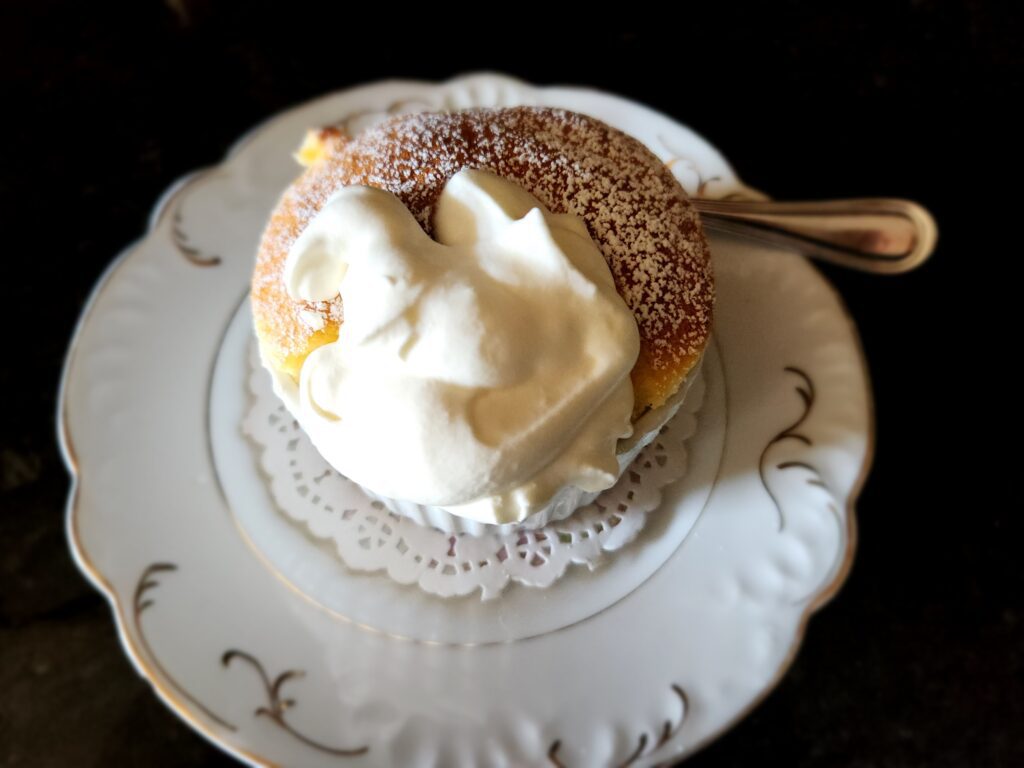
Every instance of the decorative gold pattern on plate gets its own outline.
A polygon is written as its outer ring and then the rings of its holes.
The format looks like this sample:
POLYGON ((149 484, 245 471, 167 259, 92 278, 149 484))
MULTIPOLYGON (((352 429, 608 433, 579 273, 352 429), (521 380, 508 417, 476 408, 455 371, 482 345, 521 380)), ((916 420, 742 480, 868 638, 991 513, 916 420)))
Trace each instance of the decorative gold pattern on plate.
POLYGON ((175 209, 172 219, 171 235, 173 243, 183 257, 192 264, 201 267, 210 267, 219 265, 223 259, 217 255, 206 255, 196 246, 191 243, 188 235, 183 228, 183 218, 179 207, 175 209))
MULTIPOLYGON (((188 707, 189 701, 182 701, 182 691, 165 684, 158 668, 149 663, 152 655, 138 643, 129 631, 129 617, 119 596, 113 585, 102 573, 91 559, 83 544, 80 530, 79 485, 81 480, 80 467, 68 423, 66 392, 78 339, 76 332, 65 361, 58 398, 58 440, 62 455, 72 480, 67 509, 68 531, 72 552, 76 562, 94 586, 109 602, 115 618, 115 624, 127 654, 137 669, 142 670, 150 684, 167 706, 194 729, 225 749, 263 768, 278 768, 277 764, 238 745, 230 742, 201 719, 188 707)), ((111 276, 124 262, 128 252, 124 252, 115 260, 89 300, 83 313, 88 314, 92 309, 99 294, 109 285, 111 276)))
POLYGON ((304 676, 304 672, 300 670, 286 670, 272 680, 258 659, 244 651, 233 649, 225 652, 221 658, 221 663, 227 668, 235 658, 244 661, 257 671, 268 697, 268 705, 258 707, 255 711, 255 716, 263 716, 268 718, 283 730, 310 747, 325 753, 341 757, 352 757, 366 754, 369 750, 368 746, 353 748, 336 748, 311 739, 291 726, 285 718, 285 713, 297 703, 294 699, 281 697, 281 689, 287 681, 304 676))
POLYGON ((237 731, 236 727, 219 716, 201 702, 186 689, 167 671, 151 648, 140 620, 143 613, 155 604, 154 598, 146 595, 161 584, 156 577, 162 573, 177 571, 177 564, 163 562, 149 564, 142 573, 136 585, 133 595, 133 617, 137 636, 144 651, 163 678, 191 703, 198 708, 208 717, 223 727, 231 731, 237 731))
MULTIPOLYGON (((674 723, 669 720, 664 721, 656 742, 650 745, 650 735, 646 732, 640 734, 637 741, 637 745, 633 752, 622 761, 614 764, 618 768, 628 768, 636 763, 640 758, 653 755, 679 732, 690 711, 690 704, 686 693, 682 687, 673 683, 670 688, 679 700, 681 707, 678 721, 674 723)), ((557 755, 563 742, 558 738, 550 745, 547 755, 548 762, 556 768, 569 768, 557 755)))
MULTIPOLYGON (((803 402, 803 410, 796 420, 772 438, 762 451, 758 464, 759 477, 778 514, 778 530, 782 531, 785 526, 785 517, 781 501, 768 483, 767 460, 770 450, 775 446, 789 440, 800 442, 808 447, 814 446, 813 440, 801 430, 810 415, 816 400, 816 393, 813 381, 805 371, 795 366, 786 366, 783 370, 800 378, 800 382, 794 387, 803 402)), ((807 484, 824 489, 833 497, 817 468, 805 461, 785 461, 774 465, 777 470, 802 469, 808 474, 807 484)), ((839 511, 833 502, 829 501, 827 507, 834 517, 839 521, 839 511)))

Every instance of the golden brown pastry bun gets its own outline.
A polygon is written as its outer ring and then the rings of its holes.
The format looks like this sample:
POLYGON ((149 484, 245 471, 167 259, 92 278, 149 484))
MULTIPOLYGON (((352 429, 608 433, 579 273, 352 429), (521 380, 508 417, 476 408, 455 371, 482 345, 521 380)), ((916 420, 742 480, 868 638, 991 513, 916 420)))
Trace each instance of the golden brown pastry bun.
POLYGON ((635 398, 634 418, 661 405, 675 393, 699 359, 710 334, 714 288, 708 249, 697 215, 680 184, 662 162, 638 141, 596 119, 564 110, 530 107, 476 109, 452 113, 422 113, 394 118, 351 138, 332 128, 313 133, 297 156, 308 168, 284 193, 261 240, 252 285, 252 304, 256 328, 264 358, 279 371, 297 379, 303 360, 313 349, 336 339, 344 314, 341 299, 312 304, 290 299, 281 276, 290 245, 336 190, 347 185, 369 185, 395 193, 430 234, 434 204, 447 180, 465 167, 485 169, 518 183, 554 212, 581 216, 607 261, 619 292, 635 315, 641 339, 641 352, 632 373, 635 398))

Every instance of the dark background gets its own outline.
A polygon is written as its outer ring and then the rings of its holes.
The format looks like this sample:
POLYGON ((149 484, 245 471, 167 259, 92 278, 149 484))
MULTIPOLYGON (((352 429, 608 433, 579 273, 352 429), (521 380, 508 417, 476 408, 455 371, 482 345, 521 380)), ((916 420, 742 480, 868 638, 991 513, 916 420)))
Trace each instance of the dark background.
POLYGON ((89 290, 111 257, 140 234, 158 194, 183 172, 218 161, 232 141, 258 121, 309 96, 390 75, 436 80, 477 68, 504 71, 538 83, 585 84, 628 95, 689 124, 721 148, 747 182, 783 199, 886 195, 916 198, 936 213, 942 237, 934 259, 915 274, 885 279, 827 269, 860 325, 874 382, 878 422, 877 460, 859 506, 860 546, 850 580, 834 602, 812 620, 802 653, 777 690, 741 724, 692 760, 694 768, 759 764, 849 766, 1024 766, 1024 587, 1019 384, 1009 368, 1020 363, 1019 117, 1022 88, 1021 14, 989 3, 894 2, 844 13, 828 2, 678 11, 676 15, 623 3, 613 13, 576 8, 563 28, 546 12, 492 5, 459 32, 454 6, 373 7, 377 21, 334 20, 304 2, 278 5, 139 0, 119 6, 72 2, 5 2, 0 10, 0 139, 0 389, 0 766, 99 765, 212 766, 230 762, 164 709, 133 671, 117 643, 109 608, 68 559, 62 515, 68 483, 54 440, 55 391, 68 336, 89 290))

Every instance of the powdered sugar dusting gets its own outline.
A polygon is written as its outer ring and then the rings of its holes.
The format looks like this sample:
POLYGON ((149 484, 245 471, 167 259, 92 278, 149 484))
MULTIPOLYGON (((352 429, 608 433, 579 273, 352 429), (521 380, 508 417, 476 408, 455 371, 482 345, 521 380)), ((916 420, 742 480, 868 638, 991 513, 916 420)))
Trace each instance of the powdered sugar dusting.
POLYGON ((334 324, 342 319, 340 299, 315 306, 291 301, 280 277, 289 246, 337 188, 358 183, 386 189, 399 197, 430 233, 434 205, 446 181, 464 167, 485 169, 518 182, 554 212, 580 215, 605 257, 619 291, 637 318, 643 348, 633 377, 638 406, 657 406, 673 393, 701 353, 710 333, 713 285, 708 249, 696 214, 679 183, 661 161, 636 140, 592 118, 563 110, 522 107, 507 109, 478 109, 455 113, 424 113, 396 118, 368 130, 351 140, 329 135, 326 158, 312 166, 284 195, 264 235, 253 283, 254 312, 261 335, 279 347, 282 356, 303 353, 313 332, 300 313, 313 310, 334 324))

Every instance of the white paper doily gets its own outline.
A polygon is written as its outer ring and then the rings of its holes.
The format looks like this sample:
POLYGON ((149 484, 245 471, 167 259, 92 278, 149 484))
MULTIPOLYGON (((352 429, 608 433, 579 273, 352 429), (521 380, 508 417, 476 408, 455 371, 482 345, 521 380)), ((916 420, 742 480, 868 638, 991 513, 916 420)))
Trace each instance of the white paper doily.
POLYGON ((645 525, 647 514, 659 506, 664 486, 684 476, 687 463, 685 443, 697 426, 696 416, 704 396, 704 383, 699 371, 679 411, 651 444, 644 448, 616 485, 568 518, 535 530, 480 535, 451 534, 420 525, 385 509, 380 502, 369 499, 358 486, 337 472, 324 460, 272 390, 271 378, 261 365, 254 343, 249 356, 251 371, 248 377, 252 400, 241 429, 257 446, 261 465, 278 508, 316 538, 333 542, 340 559, 351 569, 364 572, 382 571, 400 584, 416 584, 425 592, 444 597, 467 595, 479 589, 483 600, 497 597, 511 580, 533 587, 548 587, 563 575, 571 563, 595 569, 603 557, 631 542, 645 525))

